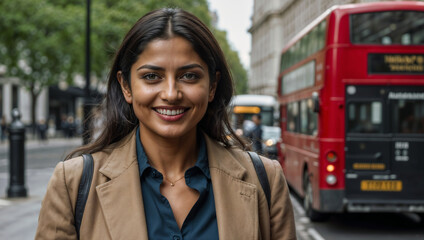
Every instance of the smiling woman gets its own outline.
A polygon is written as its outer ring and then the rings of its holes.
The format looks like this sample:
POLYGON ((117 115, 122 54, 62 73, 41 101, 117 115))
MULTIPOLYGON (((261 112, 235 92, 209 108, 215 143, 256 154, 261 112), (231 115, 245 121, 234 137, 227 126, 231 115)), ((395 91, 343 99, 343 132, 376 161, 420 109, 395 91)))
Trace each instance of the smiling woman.
POLYGON ((224 55, 211 32, 194 15, 178 9, 161 9, 144 15, 128 33, 116 54, 109 78, 105 106, 105 127, 99 137, 90 144, 76 149, 68 158, 74 157, 58 164, 50 181, 40 214, 36 239, 161 239, 295 239, 294 219, 287 186, 279 163, 262 157, 272 192, 269 205, 249 156, 243 149, 243 143, 234 133, 229 124, 227 109, 233 93, 233 83, 224 55), (74 217, 79 196, 79 187, 83 165, 82 153, 92 154, 94 165, 92 180, 80 228, 76 227, 74 217))

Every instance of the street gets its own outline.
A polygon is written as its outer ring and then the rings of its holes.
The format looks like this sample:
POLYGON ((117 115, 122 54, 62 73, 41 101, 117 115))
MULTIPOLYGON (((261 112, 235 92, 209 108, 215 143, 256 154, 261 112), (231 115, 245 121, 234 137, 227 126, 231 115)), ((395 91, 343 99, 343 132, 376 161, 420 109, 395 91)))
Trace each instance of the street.
POLYGON ((310 222, 301 206, 301 202, 297 198, 292 196, 292 201, 295 212, 297 234, 299 240, 337 240, 341 239, 346 240, 401 240, 405 239, 412 240, 424 239, 424 222, 420 222, 419 216, 414 214, 394 213, 365 213, 361 214, 357 213, 341 214, 331 216, 328 221, 320 222, 310 222))
MULTIPOLYGON (((8 166, 7 146, 4 144, 0 146, 0 239, 16 240, 29 239, 33 239, 36 231, 38 215, 40 208, 42 199, 49 179, 57 162, 63 159, 68 152, 75 147, 81 144, 80 139, 75 139, 69 140, 62 139, 58 140, 51 140, 47 143, 29 142, 26 147, 27 152, 26 157, 27 170, 26 171, 26 184, 28 191, 28 198, 18 199, 7 199, 6 194, 7 186, 9 181, 8 166)), ((418 216, 413 214, 343 214, 332 216, 327 222, 313 223, 306 217, 300 201, 295 196, 291 197, 293 203, 296 220, 296 226, 299 240, 331 240, 336 239, 359 240, 375 240, 382 239, 386 240, 409 239, 424 239, 424 228, 418 216)))

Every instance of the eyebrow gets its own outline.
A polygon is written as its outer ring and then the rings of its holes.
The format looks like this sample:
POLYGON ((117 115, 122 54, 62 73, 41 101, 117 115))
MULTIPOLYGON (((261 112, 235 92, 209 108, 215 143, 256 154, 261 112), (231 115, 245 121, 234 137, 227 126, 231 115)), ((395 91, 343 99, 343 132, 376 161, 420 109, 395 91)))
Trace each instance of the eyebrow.
MULTIPOLYGON (((143 69, 149 69, 158 71, 162 70, 166 70, 163 68, 158 66, 147 64, 145 65, 143 65, 138 68, 137 67, 137 71, 143 69)), ((178 68, 178 70, 185 70, 193 68, 199 68, 203 70, 205 69, 200 65, 198 64, 189 64, 178 68)))

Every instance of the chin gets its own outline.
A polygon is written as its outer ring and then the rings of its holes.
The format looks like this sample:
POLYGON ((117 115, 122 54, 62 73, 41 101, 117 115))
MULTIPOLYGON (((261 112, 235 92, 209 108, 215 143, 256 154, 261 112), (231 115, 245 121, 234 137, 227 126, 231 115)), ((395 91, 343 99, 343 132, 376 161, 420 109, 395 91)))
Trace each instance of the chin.
MULTIPOLYGON (((193 129, 187 130, 189 131, 185 130, 186 131, 182 130, 172 129, 166 129, 168 130, 164 130, 157 134, 165 138, 178 138, 187 136, 193 129)), ((194 130, 195 132, 195 127, 194 130)))

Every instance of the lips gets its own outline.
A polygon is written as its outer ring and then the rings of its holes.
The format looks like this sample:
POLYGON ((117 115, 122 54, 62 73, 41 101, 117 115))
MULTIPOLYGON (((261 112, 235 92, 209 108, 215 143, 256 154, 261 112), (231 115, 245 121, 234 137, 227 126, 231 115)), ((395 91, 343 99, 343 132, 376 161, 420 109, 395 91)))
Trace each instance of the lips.
POLYGON ((175 122, 179 120, 184 116, 186 112, 189 108, 179 107, 156 107, 152 109, 158 114, 158 116, 163 120, 169 122, 175 122))

